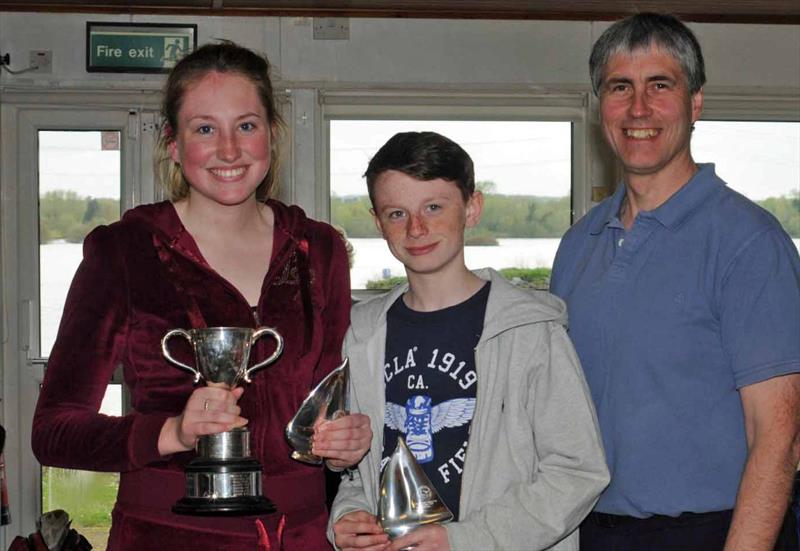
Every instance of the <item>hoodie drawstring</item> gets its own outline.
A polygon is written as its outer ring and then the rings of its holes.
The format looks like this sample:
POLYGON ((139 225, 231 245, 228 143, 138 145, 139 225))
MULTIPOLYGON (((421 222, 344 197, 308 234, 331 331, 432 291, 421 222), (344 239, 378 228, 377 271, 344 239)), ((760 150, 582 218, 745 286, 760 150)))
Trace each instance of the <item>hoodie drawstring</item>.
MULTIPOLYGON (((258 535, 258 542, 257 551, 273 551, 271 545, 268 533, 263 523, 259 518, 255 522, 256 528, 258 535)), ((286 515, 281 515, 277 529, 277 539, 276 539, 278 547, 275 551, 282 551, 283 547, 283 535, 286 522, 286 515)))
POLYGON ((304 316, 304 353, 308 351, 311 345, 313 326, 313 305, 311 295, 312 278, 309 263, 309 242, 304 238, 298 243, 298 250, 299 254, 297 254, 300 285, 301 298, 304 316))

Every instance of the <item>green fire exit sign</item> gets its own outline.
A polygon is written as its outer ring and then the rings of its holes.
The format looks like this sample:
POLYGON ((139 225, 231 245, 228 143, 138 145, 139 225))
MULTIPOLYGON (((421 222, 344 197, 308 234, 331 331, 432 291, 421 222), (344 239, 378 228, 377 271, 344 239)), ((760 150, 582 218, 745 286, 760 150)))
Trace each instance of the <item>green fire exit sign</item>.
POLYGON ((197 37, 197 25, 108 23, 88 22, 86 36, 86 54, 87 72, 167 72, 184 55, 195 49, 197 37))

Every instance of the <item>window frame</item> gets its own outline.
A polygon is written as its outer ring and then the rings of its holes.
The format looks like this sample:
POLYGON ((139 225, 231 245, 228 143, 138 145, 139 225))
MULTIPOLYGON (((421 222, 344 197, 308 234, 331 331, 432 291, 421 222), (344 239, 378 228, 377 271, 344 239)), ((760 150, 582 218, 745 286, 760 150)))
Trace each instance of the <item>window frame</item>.
MULTIPOLYGON (((336 120, 414 120, 519 121, 566 122, 571 123, 571 182, 570 187, 571 223, 587 212, 591 205, 591 189, 588 183, 590 148, 588 127, 589 105, 588 95, 584 92, 543 94, 522 92, 518 93, 446 91, 371 91, 325 90, 320 93, 320 112, 317 136, 318 150, 316 172, 324 185, 318 185, 315 191, 316 216, 331 221, 330 156, 330 122, 336 120)), ((355 288, 350 290, 355 300, 362 300, 382 292, 355 288)))
POLYGON ((699 120, 771 122, 800 122, 800 96, 797 90, 788 90, 762 91, 750 93, 744 92, 736 92, 710 87, 704 93, 703 109, 699 120))

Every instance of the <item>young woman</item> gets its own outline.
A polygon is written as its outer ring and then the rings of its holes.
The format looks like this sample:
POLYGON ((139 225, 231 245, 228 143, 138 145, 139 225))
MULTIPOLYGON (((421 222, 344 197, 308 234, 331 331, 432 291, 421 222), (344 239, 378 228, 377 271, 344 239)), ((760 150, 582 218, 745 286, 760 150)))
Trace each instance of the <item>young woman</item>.
MULTIPOLYGON (((33 424, 33 448, 41 463, 60 467, 122 472, 108 550, 143 549, 241 550, 267 547, 266 532, 275 550, 282 516, 283 549, 325 549, 326 516, 324 470, 293 461, 282 431, 312 386, 340 362, 342 339, 349 323, 350 296, 347 257, 342 239, 331 226, 308 219, 301 210, 269 199, 275 180, 280 117, 277 112, 266 58, 228 42, 203 46, 179 62, 168 77, 163 106, 164 125, 159 143, 158 171, 169 200, 132 209, 118 223, 97 228, 85 239, 83 260, 70 289, 57 342, 53 348, 33 424), (248 425, 254 454, 264 467, 264 492, 277 506, 279 514, 241 517, 195 517, 172 514, 171 507, 185 492, 184 465, 192 458, 198 437, 248 425), (159 341, 169 329, 209 326, 274 327, 285 339, 285 349, 276 363, 254 375, 252 384, 232 390, 193 385, 192 378, 163 359, 159 341), (131 394, 131 411, 120 418, 97 413, 111 375, 120 366, 131 394)), ((314 449, 336 471, 358 462, 372 438, 367 417, 354 414, 318 427, 314 449)), ((263 338, 250 355, 259 360, 272 352, 275 343, 263 338)), ((188 346, 183 357, 192 362, 188 346)))

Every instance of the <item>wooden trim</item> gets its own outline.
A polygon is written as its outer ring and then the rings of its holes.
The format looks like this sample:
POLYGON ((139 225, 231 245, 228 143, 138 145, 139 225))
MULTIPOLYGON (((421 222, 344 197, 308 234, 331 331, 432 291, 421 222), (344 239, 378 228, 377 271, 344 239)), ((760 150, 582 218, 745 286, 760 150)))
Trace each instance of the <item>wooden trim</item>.
MULTIPOLYGON (((613 10, 593 11, 586 10, 504 9, 489 9, 483 6, 423 7, 393 8, 380 6, 369 8, 343 5, 339 7, 278 7, 230 8, 214 9, 210 7, 172 6, 126 6, 77 4, 73 5, 55 4, 33 4, 0 0, 0 11, 17 12, 81 13, 139 15, 183 15, 237 17, 340 17, 363 18, 412 18, 435 19, 530 20, 598 21, 612 21, 631 15, 634 11, 613 10)), ((742 12, 703 10, 701 6, 697 12, 673 12, 684 21, 704 23, 738 23, 796 25, 800 24, 800 7, 792 13, 742 12)))

